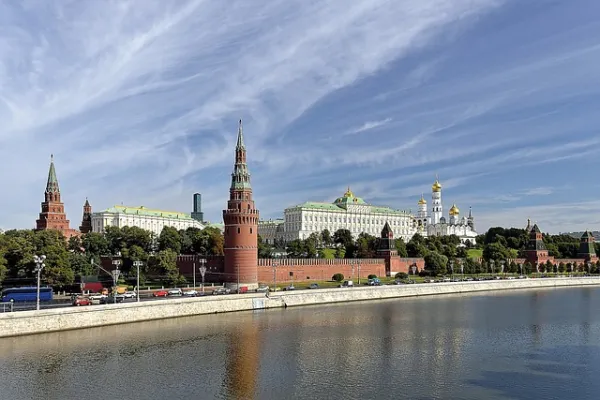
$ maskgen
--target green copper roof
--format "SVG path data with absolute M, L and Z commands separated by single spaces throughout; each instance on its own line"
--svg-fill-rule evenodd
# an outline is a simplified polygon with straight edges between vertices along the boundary
M 51 155 L 51 160 L 48 177 L 46 191 L 48 193 L 56 193 L 60 192 L 57 178 L 54 164 L 53 159 L 53 155 Z
M 185 220 L 193 220 L 189 214 L 179 212 L 167 211 L 153 209 L 149 209 L 143 206 L 135 207 L 131 207 L 119 205 L 116 205 L 102 212 L 107 213 L 114 213 L 130 215 L 136 215 L 157 217 L 172 218 L 180 219 Z
M 328 203 L 314 202 L 306 202 L 289 208 L 297 208 L 319 210 L 323 210 L 343 213 L 347 210 L 340 205 Z M 395 210 L 388 207 L 375 206 L 364 203 L 363 204 L 370 208 L 370 212 L 374 214 L 381 214 L 404 215 L 409 215 L 406 211 L 399 210 Z

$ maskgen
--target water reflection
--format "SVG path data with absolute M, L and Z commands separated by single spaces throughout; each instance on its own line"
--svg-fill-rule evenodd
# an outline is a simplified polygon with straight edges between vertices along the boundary
M 588 288 L 432 297 L 193 317 L 0 340 L 0 371 L 10 371 L 0 382 L 0 398 L 30 399 L 45 398 L 88 398 L 100 388 L 104 398 L 120 398 L 125 393 L 135 393 L 134 398 L 162 399 L 174 397 L 232 399 L 274 398 L 297 399 L 332 398 L 359 399 L 382 398 L 407 399 L 490 399 L 561 398 L 594 399 L 590 386 L 600 391 L 600 351 L 597 346 L 600 329 L 600 290 Z

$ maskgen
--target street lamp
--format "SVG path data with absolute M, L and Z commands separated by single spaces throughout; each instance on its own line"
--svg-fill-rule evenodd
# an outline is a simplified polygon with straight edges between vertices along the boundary
M 506 261 L 502 260 L 500 262 L 500 272 L 503 276 L 504 272 L 505 262 Z
M 454 279 L 453 275 L 454 267 L 454 262 L 455 261 L 451 260 L 449 265 L 450 265 L 452 280 Z
M 117 302 L 116 298 L 118 281 L 120 274 L 121 271 L 118 269 L 120 264 L 121 264 L 121 260 L 117 259 L 112 259 L 112 263 L 115 267 L 115 268 L 111 273 L 111 274 L 113 278 L 114 285 L 113 296 L 114 303 L 116 304 Z
M 138 303 L 140 300 L 140 268 L 143 264 L 143 262 L 138 260 L 137 260 L 133 262 L 134 267 L 138 268 L 137 269 L 137 284 L 136 297 Z
M 45 266 L 44 260 L 45 262 L 46 256 L 44 255 L 39 256 L 35 255 L 33 260 L 36 265 L 35 269 L 34 270 L 37 274 L 37 285 L 36 306 L 36 310 L 40 310 L 40 294 L 41 276 L 41 272 Z
M 588 270 L 588 275 L 591 275 L 591 262 L 589 261 L 587 262 Z
M 495 262 L 494 260 L 490 260 L 489 264 L 490 264 L 491 275 L 493 275 L 495 271 L 494 270 L 494 266 Z
M 464 280 L 464 263 L 462 262 L 460 262 L 459 265 L 462 277 L 463 282 Z
M 519 263 L 520 275 L 523 276 L 523 263 Z
M 199 269 L 200 275 L 201 273 L 202 283 L 202 292 L 204 295 L 204 284 L 205 274 L 207 269 L 205 265 L 206 263 L 206 259 L 201 259 L 199 261 L 201 265 Z
M 361 264 L 361 260 L 358 260 L 358 274 L 357 285 L 360 285 L 360 274 Z
M 278 265 L 278 263 L 276 262 L 272 262 L 273 272 L 273 279 L 274 285 L 273 289 L 274 291 L 276 290 L 277 280 L 277 276 L 276 269 Z

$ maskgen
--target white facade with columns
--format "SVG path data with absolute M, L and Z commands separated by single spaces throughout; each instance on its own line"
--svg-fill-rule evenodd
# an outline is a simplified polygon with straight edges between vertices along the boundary
M 384 224 L 388 222 L 396 237 L 401 237 L 407 242 L 416 231 L 416 219 L 410 212 L 392 209 L 388 207 L 377 206 L 366 203 L 362 198 L 354 196 L 349 187 L 345 194 L 332 203 L 316 202 L 307 202 L 285 209 L 283 221 L 260 221 L 258 227 L 261 238 L 271 244 L 277 240 L 288 242 L 297 239 L 305 240 L 313 233 L 319 233 L 326 229 L 333 235 L 338 229 L 346 229 L 350 231 L 355 239 L 360 233 L 366 233 L 378 237 Z

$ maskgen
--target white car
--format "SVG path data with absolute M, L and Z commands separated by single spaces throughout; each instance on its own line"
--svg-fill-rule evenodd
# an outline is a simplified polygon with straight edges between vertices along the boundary
M 191 289 L 183 291 L 183 296 L 195 297 L 198 296 L 198 292 L 197 291 L 193 289 Z
M 176 289 L 172 289 L 168 291 L 168 295 L 171 296 L 182 296 L 183 294 L 182 289 L 178 288 Z
M 136 292 L 134 291 L 125 291 L 127 292 L 123 293 L 123 297 L 126 299 L 136 298 L 137 296 Z

